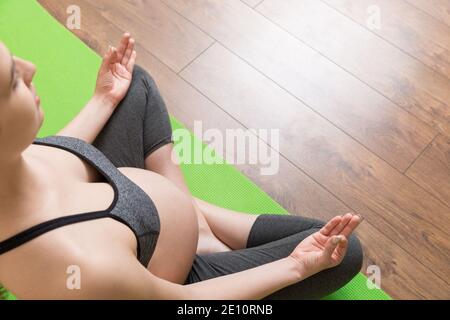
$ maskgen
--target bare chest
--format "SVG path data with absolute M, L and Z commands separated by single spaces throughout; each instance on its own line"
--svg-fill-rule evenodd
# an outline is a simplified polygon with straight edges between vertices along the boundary
M 114 191 L 111 185 L 105 181 L 104 177 L 99 174 L 97 170 L 81 159 L 70 153 L 60 149 L 38 146 L 32 146 L 28 152 L 32 153 L 30 159 L 34 159 L 41 172 L 42 188 L 32 195 L 9 205 L 4 205 L 2 209 L 9 213 L 0 217 L 4 221 L 0 221 L 0 242 L 21 232 L 44 222 L 65 217 L 107 210 L 114 201 Z M 74 229 L 81 235 L 87 224 L 74 224 Z M 99 227 L 110 223 L 109 219 L 103 219 L 92 225 Z

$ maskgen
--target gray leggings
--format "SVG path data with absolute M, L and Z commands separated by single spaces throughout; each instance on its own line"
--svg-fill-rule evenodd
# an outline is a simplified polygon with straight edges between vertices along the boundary
M 144 162 L 145 158 L 160 147 L 172 142 L 171 137 L 172 133 L 167 109 L 155 83 L 148 73 L 137 65 L 133 74 L 133 80 L 129 91 L 93 144 L 100 150 L 113 162 L 116 167 L 128 167 L 145 168 Z M 266 214 L 258 216 L 250 232 L 246 249 L 203 255 L 197 255 L 185 284 L 193 283 L 246 270 L 287 257 L 302 240 L 313 233 L 318 231 L 325 224 L 320 221 L 299 216 Z M 337 267 L 320 272 L 302 281 L 271 294 L 267 299 L 318 299 L 332 293 L 350 281 L 361 270 L 363 257 L 361 246 L 356 236 L 350 236 L 348 251 L 342 263 Z

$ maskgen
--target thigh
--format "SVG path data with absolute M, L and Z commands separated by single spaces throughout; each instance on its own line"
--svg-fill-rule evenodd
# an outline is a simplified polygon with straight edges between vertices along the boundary
M 325 224 L 323 221 L 318 220 L 305 217 L 285 214 L 263 214 L 258 216 L 258 217 L 252 226 L 250 230 L 247 242 L 247 248 L 255 247 L 281 239 L 285 238 L 292 235 L 300 233 L 307 230 L 316 229 L 320 230 Z
M 118 106 L 110 119 L 98 136 L 93 144 L 101 151 L 113 162 L 116 167 L 133 167 L 142 169 L 146 168 L 145 161 L 146 158 L 161 147 L 172 142 L 172 131 L 169 116 L 164 102 L 154 81 L 148 73 L 139 66 L 135 66 L 133 73 L 133 79 L 128 92 L 126 96 Z
M 173 142 L 172 137 L 172 129 L 169 114 L 165 103 L 153 78 L 144 70 L 138 66 L 137 66 L 140 77 L 147 90 L 146 89 L 147 97 L 147 104 L 145 109 L 144 120 L 143 140 L 144 144 L 144 158 L 146 158 L 162 147 Z
M 133 79 L 127 94 L 118 106 L 107 123 L 92 144 L 105 154 L 110 161 L 117 167 L 127 167 L 144 168 L 144 121 L 146 112 L 145 108 L 147 103 L 146 88 L 135 68 L 133 75 Z

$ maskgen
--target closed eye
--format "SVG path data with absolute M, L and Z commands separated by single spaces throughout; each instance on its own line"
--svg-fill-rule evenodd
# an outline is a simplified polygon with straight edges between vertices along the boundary
M 14 91 L 17 87 L 19 83 L 19 76 L 17 71 L 15 71 L 14 74 L 13 82 L 12 87 Z

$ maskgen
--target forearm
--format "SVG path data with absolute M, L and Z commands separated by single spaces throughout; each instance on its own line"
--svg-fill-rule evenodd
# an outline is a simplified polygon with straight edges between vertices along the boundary
M 103 99 L 97 96 L 93 96 L 93 97 L 74 119 L 63 129 L 57 135 L 74 137 L 85 141 L 89 143 L 92 143 L 98 135 L 109 119 L 114 111 L 114 105 L 106 99 Z
M 213 300 L 250 300 L 261 299 L 281 289 L 298 282 L 304 279 L 297 266 L 297 262 L 291 258 L 285 258 L 280 260 L 240 272 L 192 284 L 185 286 L 188 295 L 187 299 L 194 300 L 208 299 Z
M 295 259 L 290 257 L 240 272 L 211 279 L 187 285 L 183 285 L 167 281 L 152 274 L 131 255 L 120 258 L 121 260 L 114 259 L 108 260 L 103 259 L 98 264 L 94 259 L 83 264 L 83 290 L 74 294 L 80 294 L 79 299 L 127 299 L 150 300 L 252 300 L 261 299 L 279 290 L 303 280 L 305 278 L 300 270 L 298 263 Z M 60 288 L 58 292 L 53 294 L 65 298 L 67 294 L 71 296 L 73 292 L 57 285 L 53 285 L 48 288 Z M 113 262 L 114 267 L 110 268 Z M 55 282 L 59 280 L 54 278 Z

